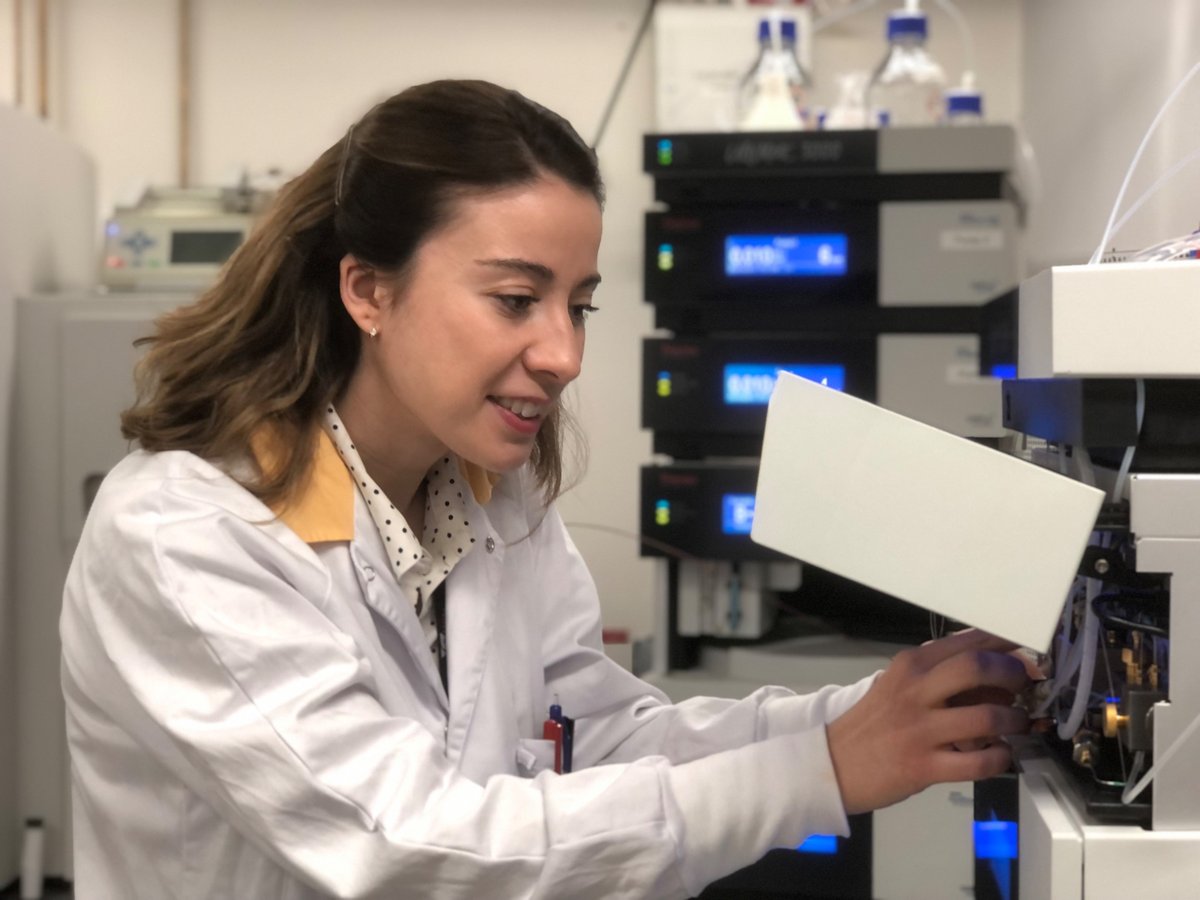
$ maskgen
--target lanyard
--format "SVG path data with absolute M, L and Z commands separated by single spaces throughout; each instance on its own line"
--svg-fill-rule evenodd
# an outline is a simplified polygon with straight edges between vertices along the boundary
M 436 642 L 435 649 L 440 677 L 448 699 L 449 695 L 447 658 L 446 605 L 445 580 L 442 581 L 434 591 L 431 598 L 432 602 L 431 616 L 436 630 Z

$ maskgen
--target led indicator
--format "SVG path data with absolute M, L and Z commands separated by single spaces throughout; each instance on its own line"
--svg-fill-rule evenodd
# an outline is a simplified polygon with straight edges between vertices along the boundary
M 661 398 L 667 398 L 671 396 L 672 382 L 671 373 L 667 371 L 662 371 L 658 373 L 656 381 L 656 394 Z
M 657 144 L 657 159 L 660 166 L 668 166 L 672 164 L 673 160 L 673 144 L 671 140 L 667 139 L 660 139 Z
M 847 272 L 848 237 L 844 233 L 822 234 L 732 235 L 725 237 L 725 274 L 729 276 L 780 277 L 842 276 Z
M 755 506 L 755 496 L 751 494 L 725 494 L 722 499 L 722 533 L 733 535 L 747 535 L 751 533 Z
M 842 392 L 845 387 L 845 366 L 833 364 L 797 364 L 729 364 L 724 366 L 723 385 L 724 402 L 728 405 L 764 405 L 768 402 L 776 384 L 780 372 L 787 372 Z
M 1018 858 L 1018 827 L 1017 822 L 997 820 L 992 821 L 977 821 L 973 823 L 975 858 L 986 860 L 1009 860 Z
M 658 249 L 657 260 L 657 266 L 660 271 L 670 271 L 673 267 L 674 263 L 673 250 L 673 245 L 669 244 L 661 244 Z
M 831 835 L 818 835 L 811 836 L 795 849 L 799 852 L 827 855 L 837 854 L 838 849 L 838 837 Z
M 664 499 L 661 499 L 655 502 L 655 524 L 659 526 L 665 526 L 670 524 L 670 502 Z
M 1007 380 L 1012 380 L 1017 378 L 1017 366 L 1014 364 L 998 364 L 991 367 L 991 376 L 998 379 Z

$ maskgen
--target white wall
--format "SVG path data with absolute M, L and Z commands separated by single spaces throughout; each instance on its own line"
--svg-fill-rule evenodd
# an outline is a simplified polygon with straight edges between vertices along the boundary
M 1200 60 L 1200 5 L 1191 0 L 1163 0 L 1149 5 L 1110 0 L 1024 0 L 1026 58 L 1024 104 L 1029 135 L 1042 169 L 1043 194 L 1040 204 L 1032 210 L 1028 244 L 1031 271 L 1051 265 L 1086 262 L 1097 245 L 1129 163 L 1159 107 L 1190 68 Z M 1119 249 L 1135 249 L 1193 230 L 1200 221 L 1200 165 L 1191 164 L 1140 210 L 1114 242 Z M 1200 81 L 1197 77 L 1173 105 L 1152 140 L 1133 179 L 1126 206 L 1188 154 L 1200 149 Z
M 646 4 L 643 0 L 438 0 L 357 0 L 335 4 L 320 0 L 205 0 L 193 3 L 192 183 L 229 182 L 243 168 L 258 174 L 274 166 L 295 173 L 340 135 L 372 102 L 410 83 L 443 76 L 479 76 L 512 86 L 567 116 L 590 141 Z M 640 337 L 651 329 L 652 311 L 641 301 L 641 215 L 652 199 L 651 184 L 641 171 L 640 134 L 653 128 L 652 52 L 649 39 L 641 47 L 599 152 L 609 191 L 601 269 L 606 281 L 597 298 L 603 311 L 591 321 L 585 372 L 572 396 L 591 449 L 588 475 L 560 504 L 599 584 L 607 622 L 644 634 L 652 628 L 653 565 L 639 558 L 633 538 L 585 526 L 595 524 L 632 534 L 637 531 L 637 468 L 649 458 L 649 437 L 639 429 Z M 144 185 L 178 182 L 177 5 L 173 0 L 74 0 L 55 5 L 50 92 L 52 119 L 90 150 L 99 161 L 99 213 L 135 199 Z M 1019 110 L 1020 21 L 1018 0 L 961 0 L 975 33 L 977 63 L 992 119 L 1011 120 Z M 819 85 L 830 86 L 835 72 L 873 66 L 883 51 L 884 16 L 893 3 L 882 3 L 819 34 L 815 46 L 815 70 Z M 927 3 L 931 13 L 931 48 L 954 78 L 963 68 L 960 34 L 935 4 Z M 748 65 L 755 49 L 751 35 L 745 39 Z M 32 6 L 27 0 L 26 30 L 32 30 Z

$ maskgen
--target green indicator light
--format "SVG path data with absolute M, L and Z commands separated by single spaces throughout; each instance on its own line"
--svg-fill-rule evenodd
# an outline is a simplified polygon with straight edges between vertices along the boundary
M 673 142 L 664 138 L 657 143 L 657 159 L 660 166 L 668 166 L 672 164 L 673 160 Z
M 670 503 L 666 500 L 658 500 L 655 504 L 655 523 L 660 526 L 665 526 L 670 524 Z
M 663 244 L 658 248 L 657 265 L 659 270 L 664 272 L 673 269 L 674 262 L 673 251 L 673 246 L 669 244 Z
M 670 397 L 672 381 L 670 372 L 665 371 L 658 373 L 656 383 L 656 392 L 659 397 L 664 398 Z

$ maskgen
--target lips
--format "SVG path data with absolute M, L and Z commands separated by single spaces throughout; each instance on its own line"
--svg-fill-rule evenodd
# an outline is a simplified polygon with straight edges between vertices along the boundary
M 551 406 L 548 402 L 539 402 L 521 398 L 493 397 L 488 398 L 493 402 L 517 416 L 526 420 L 534 420 L 544 416 Z

